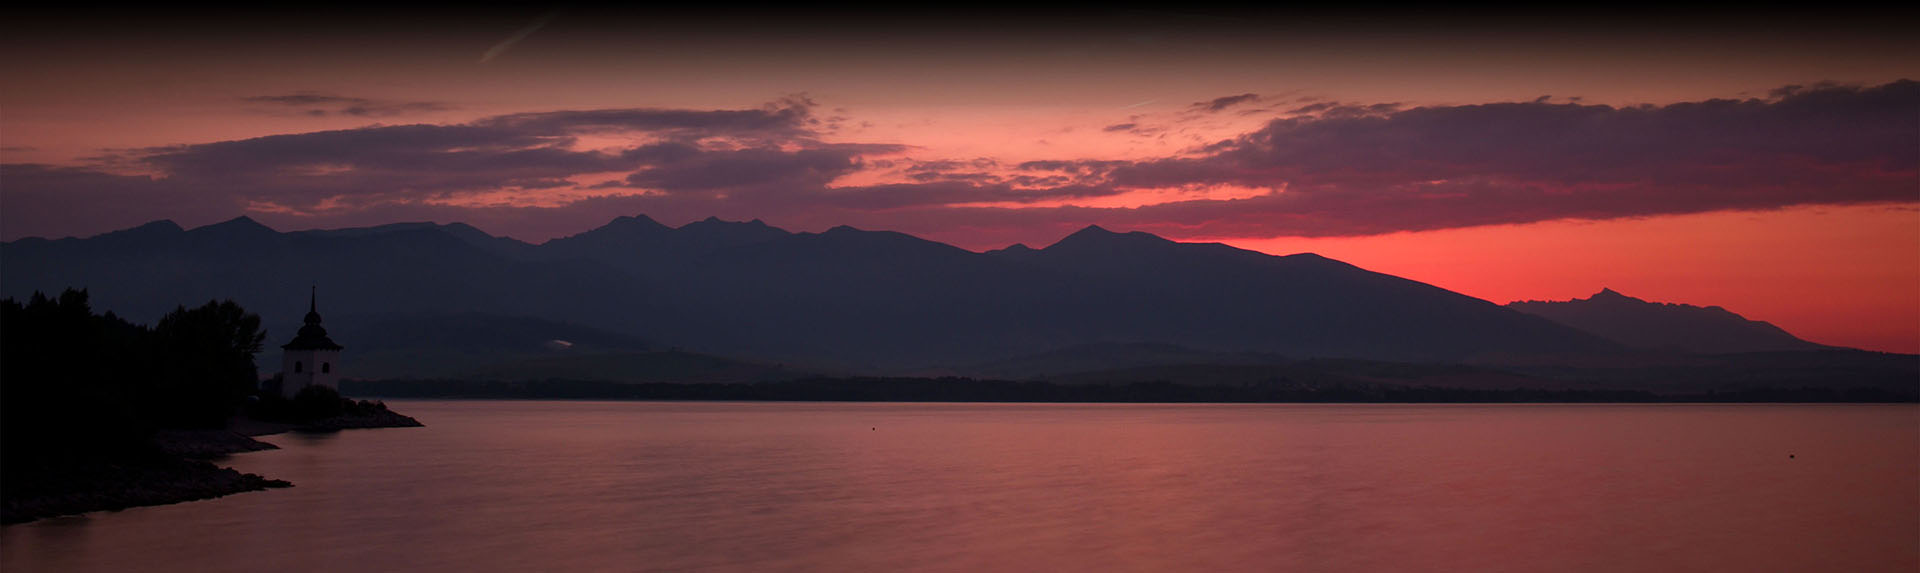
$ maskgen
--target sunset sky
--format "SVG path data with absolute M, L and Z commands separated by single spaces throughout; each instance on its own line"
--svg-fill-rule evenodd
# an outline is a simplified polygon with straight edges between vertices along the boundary
M 645 214 L 672 226 L 711 216 L 813 232 L 840 225 L 900 231 L 976 250 L 1050 243 L 1087 224 L 1286 254 L 1309 251 L 1494 301 L 1583 298 L 1605 287 L 1650 300 L 1721 306 L 1820 343 L 1920 353 L 1920 43 L 1899 14 L 1693 13 L 1339 13 L 1138 11 L 949 13 L 659 12 L 529 8 L 413 12 L 347 8 L 301 12 L 71 12 L 12 15 L 0 24 L 0 238 L 86 236 L 165 218 L 190 227 L 246 215 L 283 231 L 413 221 L 462 222 L 532 243 L 587 230 L 620 215 Z

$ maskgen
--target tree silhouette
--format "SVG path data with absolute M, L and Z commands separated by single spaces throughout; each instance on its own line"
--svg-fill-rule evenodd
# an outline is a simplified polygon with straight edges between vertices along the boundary
M 155 379 L 156 398 L 167 406 L 161 410 L 166 416 L 161 423 L 191 427 L 222 427 L 245 397 L 254 393 L 259 373 L 253 359 L 260 350 L 265 336 L 260 327 L 260 318 L 230 301 L 213 301 L 196 308 L 180 307 L 162 318 L 153 329 L 160 360 L 160 366 Z
M 138 374 L 152 367 L 152 351 L 149 331 L 112 315 L 96 316 L 90 310 L 87 291 L 69 289 L 53 299 L 36 292 L 25 305 L 11 299 L 0 301 L 0 409 L 0 447 L 10 474 L 22 460 L 119 452 L 137 448 L 152 422 L 142 409 L 144 390 Z
M 195 309 L 180 308 L 165 316 L 150 330 L 111 314 L 93 315 L 87 290 L 68 289 L 53 298 L 37 292 L 24 304 L 12 299 L 0 300 L 0 451 L 8 471 L 84 457 L 118 456 L 144 448 L 153 429 L 160 427 L 220 427 L 253 390 L 257 374 L 253 359 L 264 339 L 259 318 L 231 301 L 209 303 Z

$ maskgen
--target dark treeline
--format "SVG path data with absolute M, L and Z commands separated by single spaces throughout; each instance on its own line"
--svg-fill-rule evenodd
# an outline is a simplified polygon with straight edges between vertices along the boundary
M 464 380 L 347 380 L 341 384 L 349 393 L 404 398 L 699 400 L 809 401 L 992 402 L 1345 403 L 1641 403 L 1664 402 L 1912 402 L 1917 398 L 1876 388 L 1837 390 L 1821 388 L 1766 388 L 1696 394 L 1662 394 L 1633 390 L 1470 389 L 1424 386 L 1360 385 L 1306 388 L 1273 385 L 1201 386 L 1162 382 L 1063 385 L 1031 381 L 981 380 L 966 378 L 836 378 L 818 377 L 790 381 L 732 384 L 621 383 L 600 381 L 558 380 L 515 382 Z
M 259 318 L 231 301 L 212 301 L 195 308 L 178 307 L 150 327 L 134 324 L 111 313 L 94 315 L 85 290 L 68 290 L 53 298 L 36 293 L 24 304 L 11 298 L 0 302 L 0 451 L 7 475 L 16 476 L 62 462 L 126 458 L 150 453 L 152 433 L 161 428 L 222 428 L 256 387 L 257 372 L 253 359 L 264 338 Z
M 94 315 L 85 290 L 68 290 L 53 298 L 36 292 L 27 302 L 0 299 L 0 523 L 22 522 L 51 516 L 185 501 L 290 485 L 285 482 L 215 466 L 204 457 L 271 447 L 225 429 L 237 415 L 311 431 L 374 427 L 420 426 L 416 420 L 391 412 L 382 403 L 349 401 L 328 387 L 308 387 L 291 399 L 258 394 L 255 357 L 264 339 L 260 318 L 231 301 L 211 301 L 197 308 L 178 307 L 147 328 L 111 314 Z

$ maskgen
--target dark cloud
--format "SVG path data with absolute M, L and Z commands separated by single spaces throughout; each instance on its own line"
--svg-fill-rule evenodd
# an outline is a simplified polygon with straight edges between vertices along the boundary
M 1135 116 L 1126 122 L 1105 126 L 1102 131 L 1110 133 L 1128 133 L 1133 135 L 1146 137 L 1159 136 L 1167 132 L 1169 127 L 1158 125 L 1152 125 L 1141 121 L 1140 116 Z
M 1016 168 L 1023 171 L 1056 171 L 1069 173 L 1077 175 L 1088 175 L 1103 174 L 1113 169 L 1133 164 L 1133 162 L 1118 160 L 1039 160 L 1019 163 Z
M 1028 203 L 1066 199 L 1108 196 L 1118 192 L 1110 187 L 1076 186 L 1071 185 L 1039 188 L 1023 188 L 1004 183 L 984 184 L 966 181 L 939 181 L 927 183 L 911 183 L 840 187 L 827 190 L 807 200 L 812 204 L 846 211 L 869 212 L 902 209 L 922 210 L 951 208 L 951 206 L 978 203 Z
M 460 194 L 505 189 L 549 187 L 551 181 L 577 175 L 621 170 L 634 163 L 615 154 L 567 149 L 574 140 L 568 136 L 479 125 L 403 125 L 283 135 L 149 150 L 143 162 L 165 173 L 170 183 L 195 185 L 211 193 L 228 192 L 295 208 L 309 208 L 324 201 L 346 198 L 356 201 L 444 198 Z
M 1336 106 L 1339 104 L 1332 102 L 1316 102 L 1290 109 L 1289 114 L 1316 114 Z
M 1247 133 L 1165 158 L 1131 162 L 1096 158 L 1002 164 L 992 159 L 922 161 L 903 157 L 908 145 L 821 143 L 811 102 L 796 98 L 744 110 L 619 109 L 513 114 L 463 124 L 378 126 L 143 150 L 133 157 L 153 177 L 116 175 L 86 168 L 4 165 L 6 232 L 10 237 L 123 227 L 178 212 L 218 212 L 223 219 L 244 208 L 319 225 L 389 222 L 408 213 L 448 220 L 498 220 L 509 233 L 576 222 L 569 233 L 604 221 L 606 209 L 690 220 L 707 217 L 761 218 L 802 228 L 848 224 L 905 230 L 979 247 L 983 240 L 957 237 L 1030 237 L 1093 222 L 1185 236 L 1345 236 L 1569 219 L 1600 219 L 1828 204 L 1912 203 L 1920 200 L 1920 82 L 1901 81 L 1877 86 L 1789 86 L 1763 98 L 1617 107 L 1554 100 L 1432 107 L 1316 102 Z M 1144 189 L 1204 190 L 1212 185 L 1251 189 L 1236 199 L 1194 199 L 1128 208 L 994 206 L 1111 196 Z M 556 207 L 458 207 L 436 204 L 471 193 L 557 190 L 569 193 Z M 578 137 L 610 133 L 628 134 L 638 142 L 624 149 L 580 150 Z M 902 183 L 833 186 L 856 173 L 878 174 Z M 572 177 L 598 174 L 615 182 L 581 186 Z
M 1286 114 L 1298 116 L 1303 115 L 1327 118 L 1357 117 L 1386 115 L 1400 110 L 1403 106 L 1397 103 L 1351 104 L 1335 101 L 1317 101 L 1288 110 Z M 1531 103 L 1545 103 L 1546 98 L 1544 97 Z
M 58 229 L 91 228 L 100 230 L 167 216 L 189 222 L 200 208 L 227 216 L 248 208 L 264 219 L 351 224 L 378 223 L 380 216 L 514 213 L 541 220 L 583 220 L 576 205 L 619 204 L 661 213 L 735 214 L 740 208 L 880 210 L 951 202 L 1018 201 L 1113 192 L 1052 186 L 1044 190 L 1024 190 L 993 177 L 979 177 L 993 160 L 919 162 L 900 160 L 901 167 L 922 177 L 912 184 L 827 188 L 836 178 L 868 168 L 867 157 L 898 154 L 909 149 L 903 145 L 827 143 L 815 140 L 809 102 L 793 97 L 755 110 L 626 109 L 540 112 L 497 116 L 463 124 L 377 126 L 138 150 L 119 159 L 119 168 L 151 170 L 156 176 L 124 176 L 90 168 L 8 165 L 9 236 L 58 234 Z M 503 191 L 539 192 L 556 189 L 570 191 L 559 207 L 479 207 L 447 205 L 466 196 Z M 651 142 L 620 149 L 579 149 L 580 135 L 623 134 Z M 11 221 L 58 212 L 62 202 L 85 215 L 46 226 Z M 78 222 L 127 205 L 139 214 L 108 218 L 110 227 Z M 589 185 L 574 183 L 571 176 L 611 174 L 620 179 Z M 607 196 L 577 199 L 597 192 L 632 196 L 618 202 Z M 635 197 L 629 187 L 653 191 Z
M 571 177 L 608 173 L 666 192 L 717 194 L 786 185 L 801 191 L 820 188 L 835 177 L 859 168 L 864 155 L 898 152 L 903 146 L 830 144 L 813 140 L 811 102 L 793 96 L 753 110 L 622 109 L 542 112 L 497 116 L 463 124 L 387 125 L 125 151 L 103 159 L 99 167 L 59 167 L 23 164 L 4 165 L 7 237 L 118 228 L 127 212 L 139 217 L 190 219 L 197 208 L 231 217 L 236 211 L 320 213 L 391 211 L 390 205 L 448 202 L 472 195 L 505 191 L 589 193 L 605 184 L 581 187 Z M 582 135 L 623 134 L 646 143 L 627 149 L 582 149 L 577 146 Z M 284 105 L 341 105 L 355 99 L 321 94 L 295 94 L 275 100 Z M 120 175 L 126 172 L 146 172 L 152 176 Z
M 502 115 L 479 121 L 475 125 L 515 132 L 554 135 L 571 135 L 646 132 L 686 138 L 725 137 L 785 138 L 812 137 L 821 122 L 810 113 L 815 104 L 800 95 L 776 101 L 758 109 L 736 110 L 702 110 L 638 108 L 543 112 Z
M 241 99 L 247 102 L 266 105 L 277 111 L 292 111 L 299 114 L 315 116 L 340 115 L 359 117 L 388 117 L 428 113 L 451 110 L 453 106 L 440 102 L 418 101 L 393 101 L 335 95 L 321 92 L 296 92 L 291 94 L 252 96 Z
M 788 192 L 822 189 L 834 179 L 861 169 L 863 156 L 904 151 L 902 146 L 838 144 L 818 146 L 794 150 L 764 147 L 712 150 L 691 150 L 680 148 L 664 153 L 638 153 L 648 159 L 642 168 L 625 179 L 631 186 L 665 191 L 670 193 L 753 190 Z
M 1269 195 L 1232 201 L 1191 201 L 1143 207 L 1123 214 L 1151 226 L 1154 221 L 1176 222 L 1190 233 L 1205 227 L 1211 235 L 1355 235 L 1566 219 L 1597 219 L 1825 204 L 1829 205 L 1920 201 L 1920 128 L 1913 119 L 1920 110 L 1920 82 L 1904 81 L 1873 87 L 1826 86 L 1779 91 L 1770 99 L 1722 100 L 1628 107 L 1532 102 L 1404 109 L 1333 104 L 1313 110 L 1320 114 L 1279 119 L 1243 136 L 1204 148 L 1199 156 L 1127 163 L 1091 162 L 1048 168 L 1081 170 L 1106 185 L 1124 189 L 1230 185 L 1273 190 Z
M 1220 97 L 1204 102 L 1198 102 L 1191 105 L 1191 109 L 1208 112 L 1218 112 L 1240 104 L 1259 101 L 1262 97 L 1253 93 L 1246 93 L 1237 95 Z
M 903 167 L 898 171 L 909 180 L 920 183 L 926 183 L 938 181 L 962 181 L 980 184 L 989 184 L 1001 182 L 1008 179 L 999 173 L 1001 166 L 999 162 L 990 158 L 977 158 L 972 160 L 935 160 L 929 161 L 905 160 L 899 165 L 889 161 L 874 162 L 874 167 Z
M 809 102 L 792 98 L 755 110 L 619 109 L 530 113 L 497 116 L 457 125 L 426 124 L 383 126 L 271 136 L 232 141 L 149 149 L 138 160 L 164 174 L 169 181 L 197 186 L 215 193 L 226 191 L 302 210 L 327 202 L 334 205 L 451 198 L 465 193 L 562 188 L 569 177 L 600 173 L 632 173 L 633 180 L 654 182 L 669 190 L 723 187 L 732 182 L 784 180 L 796 167 L 838 173 L 828 163 L 882 150 L 821 144 L 808 139 Z M 577 136 L 591 134 L 627 134 L 664 140 L 622 151 L 576 150 Z

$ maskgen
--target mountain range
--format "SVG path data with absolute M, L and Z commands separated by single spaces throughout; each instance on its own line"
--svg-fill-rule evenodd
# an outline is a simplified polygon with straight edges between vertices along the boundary
M 1508 308 L 1539 316 L 1598 335 L 1627 346 L 1650 349 L 1668 349 L 1700 353 L 1729 353 L 1810 350 L 1823 349 L 1827 346 L 1803 340 L 1768 322 L 1751 320 L 1717 306 L 1702 307 L 1684 304 L 1650 302 L 1608 289 L 1604 289 L 1588 298 L 1565 301 L 1518 301 L 1507 304 Z
M 521 372 L 571 354 L 629 353 L 679 369 L 713 355 L 747 358 L 751 363 L 711 366 L 749 379 L 780 371 L 862 374 L 1043 374 L 1184 362 L 1253 365 L 1308 358 L 1437 363 L 1558 363 L 1675 346 L 1644 336 L 1636 311 L 1601 320 L 1618 302 L 1610 290 L 1584 302 L 1501 305 L 1311 254 L 1275 256 L 1214 243 L 1180 243 L 1145 233 L 1087 227 L 1051 245 L 976 252 L 895 232 L 836 227 L 820 233 L 790 232 L 761 223 L 709 219 L 671 228 L 643 216 L 622 216 L 597 229 L 536 244 L 495 236 L 465 224 L 406 223 L 364 228 L 279 232 L 244 217 L 189 230 L 165 220 L 88 238 L 24 239 L 0 244 L 0 295 L 17 297 L 69 287 L 89 287 L 96 306 L 139 322 L 156 318 L 177 305 L 231 298 L 262 316 L 270 339 L 265 365 L 307 308 L 309 287 L 317 287 L 319 309 L 364 376 L 442 376 L 470 372 Z M 1662 320 L 1724 322 L 1721 310 L 1661 306 Z M 1692 351 L 1792 349 L 1753 345 L 1799 339 L 1731 338 L 1725 346 L 1677 346 Z M 1714 334 L 1662 324 L 1652 330 Z

